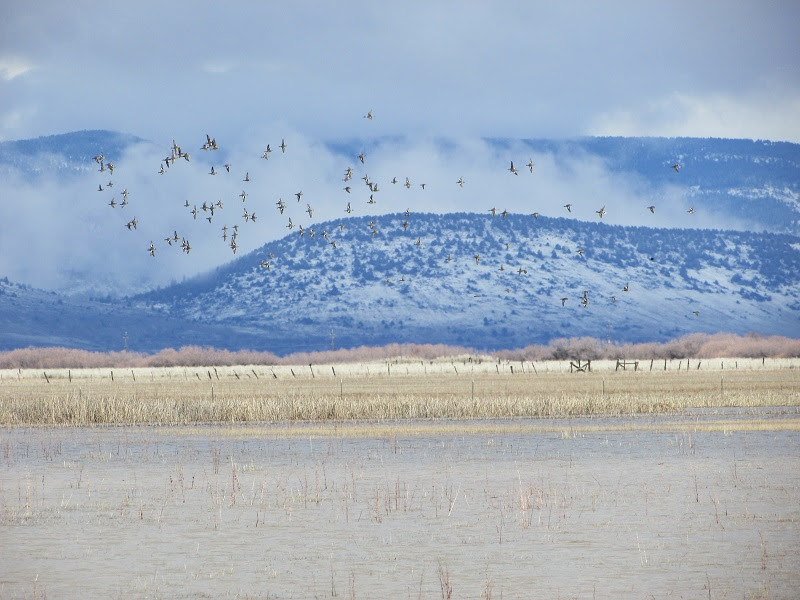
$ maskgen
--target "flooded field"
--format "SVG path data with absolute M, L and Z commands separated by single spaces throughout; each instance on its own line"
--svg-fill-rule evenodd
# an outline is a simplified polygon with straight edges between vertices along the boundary
M 0 598 L 667 598 L 795 598 L 800 585 L 800 412 L 798 407 L 701 410 L 659 416 L 455 421 L 421 421 L 166 427 L 10 428 L 0 432 Z

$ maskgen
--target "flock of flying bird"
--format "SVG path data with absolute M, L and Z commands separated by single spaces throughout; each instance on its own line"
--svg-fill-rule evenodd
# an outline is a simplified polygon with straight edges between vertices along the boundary
M 200 215 L 211 224 L 216 212 L 223 211 L 224 202 L 220 199 L 215 201 L 204 201 L 200 207 L 185 200 L 183 206 L 194 221 Z M 190 162 L 190 154 L 173 140 L 169 153 L 161 162 L 158 175 L 166 175 L 180 161 Z M 239 225 L 235 224 L 231 227 L 224 225 L 221 229 L 221 237 L 235 255 L 238 248 Z M 190 241 L 174 230 L 163 239 L 168 246 L 179 246 L 188 255 L 192 249 Z M 373 181 L 366 173 L 361 178 L 369 191 L 368 204 L 377 204 L 375 196 L 380 190 L 378 182 Z M 291 231 L 296 230 L 301 237 L 307 234 L 313 239 L 317 233 L 311 225 L 306 228 L 296 223 L 288 216 L 287 228 Z M 246 222 L 255 223 L 258 217 L 254 211 L 249 211 L 245 203 L 248 197 L 247 191 L 243 188 L 239 196 L 244 206 L 241 218 Z M 99 166 L 99 171 L 113 177 L 115 166 L 113 162 L 107 162 L 101 152 L 93 159 Z M 348 165 L 343 174 L 344 190 L 349 196 L 353 190 L 354 169 Z M 121 192 L 122 200 L 118 203 L 115 195 L 107 204 L 112 208 L 125 208 L 129 203 L 129 191 L 125 189 Z M 214 152 L 220 149 L 216 139 L 206 133 L 206 140 L 199 148 L 204 152 Z M 272 267 L 273 254 L 269 253 L 267 258 L 260 261 L 259 266 L 268 270 Z M 369 221 L 369 235 L 374 238 L 380 234 L 374 219 Z M 134 216 L 124 224 L 128 230 L 137 230 L 139 220 Z M 282 216 L 287 209 L 287 203 L 280 197 L 275 204 L 278 211 Z M 328 231 L 322 231 L 321 236 L 334 250 L 338 243 L 331 239 Z M 500 212 L 493 207 L 487 210 L 495 218 L 498 214 L 504 219 L 510 214 L 506 209 Z M 589 306 L 589 291 L 585 289 L 579 300 L 583 307 Z M 98 192 L 114 189 L 113 179 L 109 179 L 104 188 L 102 183 L 98 185 Z M 406 209 L 402 226 L 405 231 L 409 228 L 410 210 Z M 260 158 L 268 160 L 273 150 L 268 143 Z M 150 256 L 155 258 L 157 247 L 152 240 L 147 249 Z M 515 176 L 519 176 L 519 170 L 512 159 L 508 171 Z M 304 211 L 311 221 L 313 217 L 313 208 L 309 202 Z M 212 165 L 208 174 L 213 177 L 224 172 Z M 283 138 L 279 146 L 282 155 L 286 153 L 288 146 Z M 231 174 L 232 165 L 226 162 L 223 166 L 225 176 Z M 362 166 L 366 164 L 366 155 L 362 152 L 356 157 Z M 533 175 L 535 164 L 531 158 L 525 166 Z M 604 206 L 594 212 L 602 219 L 607 212 Z M 350 215 L 354 210 L 349 200 L 343 212 Z M 252 181 L 248 170 L 241 181 L 246 184 Z M 410 179 L 406 177 L 402 185 L 409 190 L 412 186 Z M 461 189 L 466 181 L 460 176 L 455 182 Z M 303 191 L 294 194 L 298 205 L 303 197 Z M 518 275 L 527 274 L 527 270 L 520 266 L 517 270 Z M 567 305 L 569 297 L 560 297 L 562 307 Z M 562 206 L 571 214 L 573 205 L 568 203 Z M 375 117 L 370 110 L 364 117 L 371 121 Z M 677 174 L 680 170 L 681 165 L 677 163 L 671 167 Z M 627 293 L 630 289 L 629 281 L 620 290 Z M 473 256 L 476 265 L 480 263 L 480 253 Z M 396 176 L 388 182 L 393 185 L 400 183 Z M 419 247 L 423 243 L 419 236 L 413 244 Z M 575 252 L 582 257 L 585 249 L 579 247 Z M 646 207 L 651 213 L 655 213 L 655 204 Z M 531 217 L 538 220 L 539 212 L 532 212 Z M 340 223 L 337 228 L 344 231 L 345 223 Z M 617 302 L 616 294 L 610 297 L 612 303 Z M 420 182 L 419 186 L 423 191 L 427 185 Z M 449 253 L 446 259 L 449 263 L 453 259 Z M 692 207 L 687 212 L 694 215 L 695 211 Z M 499 270 L 504 271 L 505 267 L 501 263 Z M 699 311 L 693 311 L 694 316 L 699 316 Z M 391 279 L 387 276 L 386 283 L 391 283 Z M 510 293 L 510 288 L 505 288 L 506 293 Z

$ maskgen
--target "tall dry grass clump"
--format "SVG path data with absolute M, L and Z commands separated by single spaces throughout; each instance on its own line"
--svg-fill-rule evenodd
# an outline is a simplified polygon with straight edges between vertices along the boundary
M 566 417 L 680 412 L 690 408 L 800 406 L 799 363 L 761 367 L 760 360 L 740 369 L 678 370 L 628 371 L 601 370 L 576 374 L 542 362 L 537 369 L 481 363 L 469 365 L 416 363 L 392 369 L 390 364 L 363 365 L 363 369 L 340 367 L 238 367 L 201 369 L 175 368 L 118 371 L 102 370 L 38 372 L 4 372 L 0 384 L 0 425 L 176 425 L 207 422 L 388 421 L 411 419 L 504 419 L 522 417 Z

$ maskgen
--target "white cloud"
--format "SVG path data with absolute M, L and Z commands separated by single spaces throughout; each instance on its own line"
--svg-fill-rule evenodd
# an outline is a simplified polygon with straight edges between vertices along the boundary
M 216 59 L 207 61 L 201 65 L 201 69 L 205 72 L 212 74 L 223 74 L 232 71 L 236 66 L 236 62 L 222 59 Z
M 4 57 L 0 57 L 0 78 L 9 81 L 14 79 L 36 68 L 35 64 L 23 58 L 14 56 L 6 56 Z
M 592 135 L 640 136 L 644 135 L 674 137 L 718 137 L 800 142 L 800 92 L 789 90 L 773 90 L 754 97 L 735 97 L 723 94 L 696 95 L 676 92 L 641 106 L 606 112 L 596 117 L 586 133 Z
M 36 116 L 37 112 L 36 107 L 31 105 L 23 108 L 13 109 L 0 114 L 0 141 L 17 138 L 20 131 L 25 129 L 26 125 Z

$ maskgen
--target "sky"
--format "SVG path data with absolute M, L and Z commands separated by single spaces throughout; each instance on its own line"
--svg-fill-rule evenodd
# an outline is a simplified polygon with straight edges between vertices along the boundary
M 654 2 L 435 1 L 151 2 L 38 2 L 5 1 L 0 31 L 0 139 L 19 139 L 83 129 L 108 129 L 132 133 L 157 142 L 211 130 L 230 141 L 272 124 L 283 124 L 313 139 L 330 139 L 361 133 L 357 117 L 374 110 L 374 134 L 525 137 L 569 137 L 577 135 L 642 135 L 738 137 L 800 142 L 800 39 L 795 28 L 800 19 L 800 5 L 794 0 L 726 0 Z
M 118 164 L 118 186 L 128 187 L 142 230 L 124 238 L 127 213 L 98 210 L 113 192 L 90 196 L 101 182 L 89 164 L 86 177 L 68 181 L 45 177 L 33 183 L 13 176 L 0 183 L 4 203 L 15 197 L 0 228 L 0 275 L 44 288 L 68 289 L 71 281 L 90 279 L 125 290 L 164 284 L 231 260 L 212 228 L 186 222 L 185 200 L 200 205 L 207 195 L 225 199 L 227 226 L 244 203 L 237 200 L 243 172 L 253 171 L 250 202 L 263 217 L 241 236 L 241 253 L 288 233 L 273 205 L 278 196 L 291 203 L 297 191 L 304 191 L 303 202 L 292 206 L 297 221 L 308 203 L 315 205 L 315 219 L 338 218 L 348 197 L 327 202 L 333 192 L 344 195 L 341 174 L 348 165 L 383 179 L 410 176 L 416 186 L 402 197 L 396 187 L 377 210 L 486 211 L 487 197 L 500 196 L 508 210 L 545 212 L 589 193 L 639 205 L 641 181 L 610 175 L 590 157 L 575 157 L 575 165 L 557 165 L 547 156 L 537 157 L 537 179 L 521 184 L 506 177 L 507 156 L 492 155 L 483 138 L 566 138 L 589 135 L 728 137 L 800 142 L 800 35 L 800 3 L 794 1 L 552 2 L 374 1 L 212 2 L 41 2 L 5 1 L 0 26 L 0 142 L 87 129 L 105 129 L 133 134 L 147 141 Z M 225 181 L 207 178 L 207 168 L 216 160 L 198 149 L 208 133 L 218 139 L 235 173 Z M 397 138 L 374 147 L 366 165 L 331 151 L 325 142 Z M 155 174 L 173 139 L 192 151 L 193 161 L 165 177 Z M 183 225 L 199 242 L 189 259 L 163 245 L 165 234 Z M 286 155 L 259 161 L 267 142 L 275 151 L 283 137 L 292 145 Z M 609 222 L 638 225 L 639 213 L 625 215 L 609 205 Z M 152 238 L 159 244 L 160 269 L 154 273 L 145 249 Z M 452 150 L 443 153 L 435 139 L 452 140 Z M 435 195 L 425 196 L 415 184 L 426 181 Z M 535 205 L 529 198 L 547 196 L 550 204 Z M 582 207 L 588 220 L 600 206 Z M 464 188 L 454 189 L 458 176 L 468 181 Z M 674 191 L 666 187 L 657 193 L 667 199 Z M 673 217 L 686 209 L 676 201 Z

